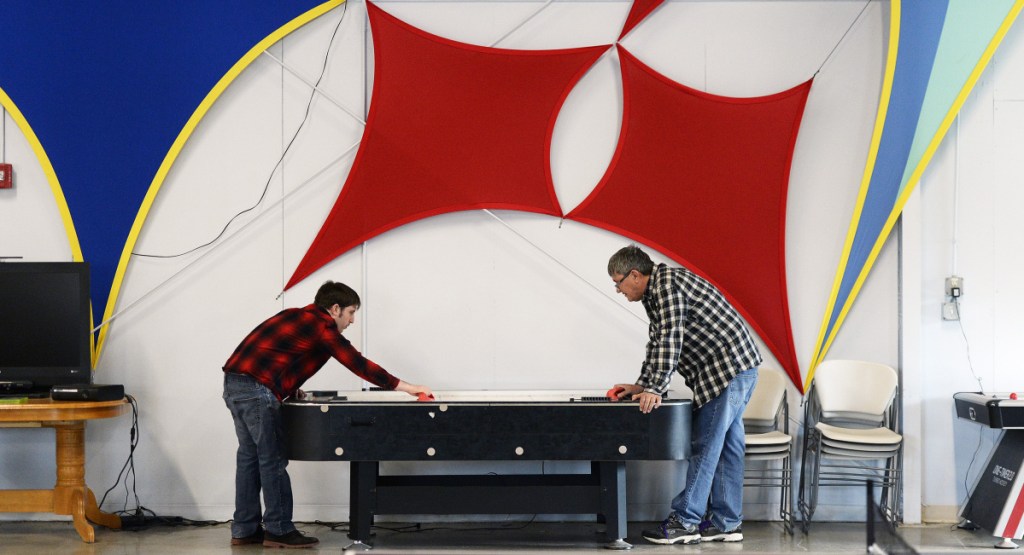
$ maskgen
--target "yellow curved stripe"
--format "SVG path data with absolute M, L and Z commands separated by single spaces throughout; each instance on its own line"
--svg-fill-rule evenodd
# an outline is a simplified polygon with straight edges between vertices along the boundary
M 102 322 L 107 322 L 113 314 L 131 255 L 146 218 L 159 191 L 162 186 L 171 167 L 199 123 L 226 88 L 266 49 L 300 27 L 344 3 L 346 0 L 329 0 L 293 19 L 259 42 L 231 67 L 212 89 L 196 109 L 175 140 L 160 166 L 147 192 L 128 236 L 117 267 Z M 100 331 L 94 355 L 94 366 L 98 361 L 110 326 L 104 324 Z
M 23 114 L 6 92 L 0 86 L 0 104 L 11 116 L 13 120 L 27 140 L 41 166 L 54 198 L 67 236 L 73 262 L 83 262 L 83 256 L 80 244 L 67 201 L 53 167 L 46 152 L 34 131 Z M 94 336 L 90 333 L 90 344 L 92 364 L 95 368 L 96 354 L 96 345 Z M 92 322 L 91 311 L 90 312 L 90 322 Z
M 820 356 L 823 357 L 829 348 L 875 262 L 879 254 L 908 200 L 952 124 L 995 52 L 1024 6 L 1024 0 L 1017 0 L 1012 7 L 991 40 L 949 109 L 917 165 L 909 178 L 873 247 L 839 315 Z M 809 384 L 813 373 L 814 365 L 807 380 Z
M 10 114 L 12 118 L 27 140 L 39 162 L 52 192 L 68 239 L 73 261 L 83 261 L 81 248 L 66 199 L 54 169 L 36 134 L 20 110 L 6 92 L 0 86 L 0 103 Z
M 892 0 L 891 6 L 889 42 L 884 78 L 874 130 L 857 201 L 836 274 L 833 287 L 825 313 L 807 375 L 804 380 L 803 387 L 805 392 L 813 379 L 816 367 L 820 362 L 831 343 L 837 329 L 845 314 L 841 314 L 829 335 L 828 342 L 823 349 L 822 344 L 840 289 L 845 268 L 846 268 L 870 184 L 886 119 L 891 96 L 899 44 L 901 13 L 901 0 Z

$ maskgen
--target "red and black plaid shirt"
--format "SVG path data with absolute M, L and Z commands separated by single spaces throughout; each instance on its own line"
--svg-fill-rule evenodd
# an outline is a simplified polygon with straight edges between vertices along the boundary
M 281 400 L 291 395 L 326 363 L 332 356 L 361 378 L 385 389 L 394 389 L 400 381 L 380 366 L 364 357 L 339 331 L 333 318 L 323 309 L 311 304 L 303 308 L 286 309 L 257 326 L 240 344 L 223 367 L 224 371 L 250 375 L 267 387 Z

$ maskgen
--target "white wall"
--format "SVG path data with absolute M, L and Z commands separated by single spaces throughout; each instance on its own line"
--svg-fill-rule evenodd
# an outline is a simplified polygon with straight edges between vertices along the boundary
M 1024 36 L 1019 26 L 1010 31 L 961 113 L 958 128 L 950 132 L 921 188 L 923 210 L 922 227 L 924 235 L 920 317 L 923 339 L 922 435 L 925 439 L 923 466 L 928 485 L 922 499 L 926 514 L 949 514 L 949 508 L 965 501 L 964 475 L 977 450 L 968 485 L 984 464 L 992 434 L 956 420 L 949 401 L 950 392 L 979 390 L 1005 392 L 1021 388 L 1015 346 L 1023 328 L 1019 317 L 1024 295 L 1017 281 L 1023 266 L 1018 255 L 1024 238 L 1018 222 L 1024 201 L 1019 185 L 1024 177 L 1018 158 L 1024 143 Z M 960 322 L 945 322 L 939 318 L 945 277 L 954 274 L 965 277 Z
M 356 324 L 345 334 L 369 356 L 402 378 L 439 389 L 599 388 L 636 378 L 647 332 L 642 308 L 617 299 L 605 271 L 606 258 L 628 240 L 579 223 L 519 212 L 464 212 L 435 217 L 394 229 L 347 253 L 277 298 L 328 212 L 352 163 L 352 154 L 332 162 L 361 136 L 362 126 L 324 98 L 315 98 L 309 119 L 258 209 L 238 220 L 214 249 L 169 260 L 136 258 L 129 267 L 118 307 L 133 305 L 112 324 L 95 381 L 122 384 L 139 400 L 141 440 L 134 457 L 141 503 L 161 514 L 230 519 L 233 501 L 234 438 L 230 417 L 221 400 L 221 366 L 245 332 L 280 308 L 307 304 L 324 279 L 347 281 L 364 296 Z M 755 96 L 785 90 L 816 75 L 794 154 L 787 220 L 787 263 L 795 344 L 802 366 L 811 358 L 861 178 L 879 93 L 885 49 L 888 3 L 855 1 L 680 1 L 670 1 L 623 42 L 639 58 L 678 82 L 724 96 Z M 958 501 L 950 396 L 976 386 L 967 373 L 959 327 L 938 319 L 943 277 L 950 273 L 952 185 L 959 185 L 958 273 L 966 278 L 963 321 L 976 371 L 990 388 L 1012 388 L 1013 308 L 1024 300 L 1010 282 L 1015 267 L 1001 255 L 1016 244 L 1012 155 L 1020 147 L 1021 98 L 1024 49 L 1013 31 L 966 107 L 959 139 L 959 179 L 954 179 L 952 135 L 922 182 L 919 241 L 911 245 L 922 264 L 921 304 L 920 322 L 922 417 L 907 425 L 920 436 L 921 451 L 906 463 L 924 467 L 913 503 L 947 507 Z M 255 202 L 304 112 L 310 89 L 265 55 L 233 82 L 198 128 L 169 175 L 134 250 L 158 255 L 185 251 L 214 237 L 232 216 Z M 613 152 L 621 111 L 616 56 L 609 52 L 569 96 L 555 129 L 552 162 L 557 194 L 566 211 L 582 200 L 599 179 Z M 0 255 L 13 251 L 41 261 L 71 258 L 49 190 L 26 142 L 6 115 L 6 155 L 18 172 L 17 190 L 0 193 Z M 890 239 L 829 355 L 900 364 L 898 243 Z M 417 26 L 455 40 L 490 45 L 544 3 L 536 2 L 384 1 L 380 7 Z M 509 48 L 554 48 L 613 42 L 628 11 L 627 1 L 557 1 L 498 45 Z M 363 3 L 352 1 L 332 51 L 322 90 L 357 113 L 365 113 L 373 68 Z M 291 465 L 298 520 L 347 520 L 348 468 L 343 464 L 296 462 Z M 0 487 L 47 487 L 53 480 L 51 432 L 0 429 Z M 631 463 L 628 489 L 631 519 L 660 519 L 683 479 L 683 463 Z M 87 479 L 99 494 L 113 483 L 128 453 L 129 418 L 89 424 Z M 270 49 L 290 67 L 314 81 L 341 11 L 336 9 Z M 860 497 L 832 491 L 824 496 L 821 518 L 862 519 Z M 359 380 L 333 361 L 307 384 L 307 389 L 358 389 Z M 774 495 L 748 491 L 748 518 L 769 517 Z M 479 472 L 539 472 L 539 464 L 466 464 Z M 120 509 L 125 493 L 118 489 L 104 509 Z M 792 391 L 794 427 L 801 418 L 798 393 Z

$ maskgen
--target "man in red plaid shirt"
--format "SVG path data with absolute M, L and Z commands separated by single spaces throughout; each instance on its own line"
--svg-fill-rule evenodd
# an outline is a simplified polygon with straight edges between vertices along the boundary
M 225 377 L 223 398 L 232 414 L 239 443 L 236 460 L 236 506 L 232 526 L 232 545 L 261 543 L 269 547 L 312 547 L 319 541 L 296 530 L 292 520 L 292 496 L 281 422 L 281 402 L 289 396 L 302 397 L 301 385 L 333 357 L 363 379 L 385 389 L 402 391 L 414 395 L 432 395 L 430 388 L 403 382 L 358 352 L 342 334 L 353 321 L 361 302 L 356 292 L 344 284 L 328 281 L 317 292 L 314 303 L 302 308 L 286 309 L 260 324 L 241 342 L 224 366 Z M 266 511 L 261 517 L 260 492 L 262 488 Z

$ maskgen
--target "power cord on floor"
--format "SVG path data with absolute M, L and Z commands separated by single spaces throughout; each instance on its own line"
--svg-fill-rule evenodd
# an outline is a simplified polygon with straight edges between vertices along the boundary
M 147 508 L 139 506 L 133 513 L 121 515 L 122 530 L 129 531 L 139 531 L 155 527 L 210 527 L 228 523 L 232 521 L 202 520 L 193 520 L 178 516 L 162 516 Z
M 212 526 L 225 523 L 230 521 L 196 520 L 187 519 L 179 516 L 162 516 L 147 508 L 142 505 L 136 490 L 136 474 L 134 466 L 134 454 L 140 440 L 139 413 L 137 400 L 132 395 L 125 395 L 132 408 L 132 421 L 130 432 L 129 454 L 113 485 L 104 493 L 98 505 L 101 509 L 107 497 L 124 480 L 125 500 L 121 510 L 111 513 L 121 517 L 121 530 L 136 531 L 155 526 Z M 128 508 L 129 499 L 133 497 L 136 505 L 132 510 Z

